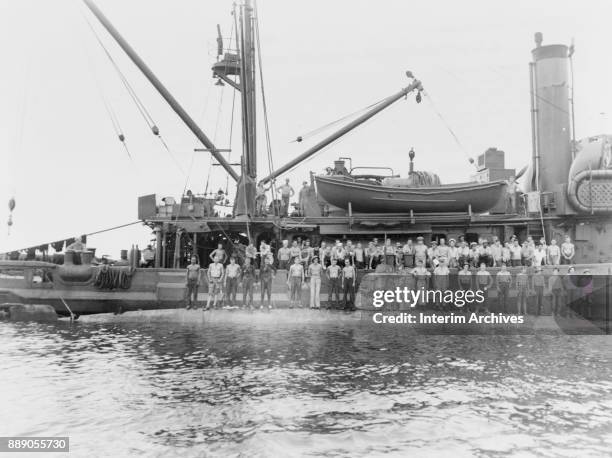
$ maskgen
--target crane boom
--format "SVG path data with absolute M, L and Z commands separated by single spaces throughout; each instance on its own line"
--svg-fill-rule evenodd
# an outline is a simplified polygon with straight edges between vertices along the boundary
M 395 94 L 392 95 L 365 113 L 330 135 L 300 155 L 267 176 L 261 180 L 262 184 L 268 182 L 288 171 L 292 168 L 346 134 L 389 106 L 414 90 L 421 91 L 423 90 L 421 82 L 415 79 L 412 83 Z M 411 77 L 411 73 L 407 72 L 408 76 Z
M 232 167 L 219 152 L 214 144 L 155 75 L 152 71 L 131 46 L 118 31 L 92 0 L 82 0 L 114 39 L 160 94 L 175 112 L 193 133 L 205 146 L 219 163 L 236 182 L 240 178 Z

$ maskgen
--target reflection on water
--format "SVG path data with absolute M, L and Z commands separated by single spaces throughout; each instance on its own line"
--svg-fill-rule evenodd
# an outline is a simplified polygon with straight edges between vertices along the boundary
M 406 336 L 400 327 L 372 327 L 346 315 L 299 311 L 275 311 L 270 314 L 218 312 L 211 317 L 200 312 L 168 311 L 114 316 L 84 317 L 75 324 L 0 323 L 0 406 L 3 414 L 0 435 L 70 435 L 73 456 L 182 456 L 223 455 L 274 456 L 327 455 L 352 457 L 384 454 L 429 456 L 504 455 L 547 449 L 550 456 L 602 456 L 612 449 L 612 338 L 604 336 Z

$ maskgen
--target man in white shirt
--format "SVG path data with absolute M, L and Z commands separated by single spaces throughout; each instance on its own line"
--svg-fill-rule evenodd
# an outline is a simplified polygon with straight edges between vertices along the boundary
M 281 193 L 281 202 L 282 200 L 281 209 L 281 216 L 288 216 L 290 203 L 290 199 L 295 193 L 294 189 L 290 185 L 290 180 L 286 178 L 285 184 L 280 186 L 277 190 Z

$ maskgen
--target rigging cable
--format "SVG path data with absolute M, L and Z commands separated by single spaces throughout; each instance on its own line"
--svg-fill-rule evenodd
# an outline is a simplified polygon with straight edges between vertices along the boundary
M 468 159 L 469 162 L 476 167 L 475 161 L 469 154 L 464 146 L 460 141 L 458 137 L 449 124 L 440 112 L 436 107 L 431 97 L 427 92 L 423 91 L 424 95 L 426 96 L 430 103 L 430 105 L 435 114 L 438 116 L 444 125 L 455 141 L 457 145 L 463 153 Z
M 83 16 L 93 34 L 117 73 L 119 77 L 138 110 L 153 134 L 155 136 L 159 139 L 162 145 L 180 171 L 185 175 L 185 172 L 182 167 L 173 154 L 165 141 L 161 135 L 160 131 L 153 118 L 143 103 L 114 59 L 89 20 L 84 16 Z
M 236 92 L 236 89 L 232 93 L 232 103 L 229 134 L 228 158 L 228 162 L 232 163 L 231 162 L 232 150 L 232 142 L 234 121 Z M 229 39 L 228 48 L 231 49 L 232 41 L 235 29 L 231 28 L 230 38 Z M 226 197 L 229 193 L 229 174 L 226 177 Z M 235 76 L 234 81 L 235 83 L 236 78 Z
M 133 159 L 127 144 L 125 136 L 118 117 L 115 112 L 102 87 L 101 83 L 96 74 L 94 66 L 87 44 L 84 41 L 83 47 L 89 67 L 91 73 L 100 97 L 104 105 L 107 114 L 111 122 L 114 131 L 126 152 L 131 162 Z M 90 23 L 87 24 L 91 27 Z M 86 21 L 88 20 L 84 17 Z
M 259 18 L 257 4 L 256 0 L 254 2 L 255 18 L 254 22 L 257 48 L 258 63 L 262 98 L 262 104 L 264 119 L 265 132 L 269 173 L 272 174 L 274 170 L 272 153 L 270 136 L 270 132 L 264 83 L 262 62 L 261 45 L 259 29 Z M 276 195 L 274 183 L 272 183 L 270 187 L 273 201 L 272 204 L 274 209 L 276 199 Z
M 388 97 L 382 99 L 367 106 L 339 118 L 335 120 L 303 134 L 299 136 L 295 139 L 290 142 L 300 142 L 305 139 L 317 134 L 343 121 L 355 116 L 361 114 L 385 101 Z

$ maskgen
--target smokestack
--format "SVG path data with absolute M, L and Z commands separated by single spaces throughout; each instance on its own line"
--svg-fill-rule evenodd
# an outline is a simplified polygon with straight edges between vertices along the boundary
M 564 199 L 563 185 L 568 184 L 568 174 L 572 162 L 570 120 L 569 89 L 569 69 L 568 46 L 559 44 L 542 45 L 542 34 L 538 32 L 535 36 L 536 47 L 532 50 L 533 62 L 533 102 L 535 106 L 536 145 L 537 153 L 536 173 L 538 178 L 540 192 L 555 192 L 557 200 Z

